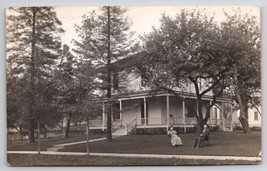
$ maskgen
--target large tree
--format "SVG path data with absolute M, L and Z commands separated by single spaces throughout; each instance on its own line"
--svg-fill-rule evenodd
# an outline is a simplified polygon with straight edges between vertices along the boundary
M 99 9 L 99 11 L 93 11 L 88 15 L 83 17 L 82 24 L 76 27 L 76 31 L 81 39 L 81 41 L 75 41 L 76 49 L 74 50 L 83 60 L 92 62 L 95 66 L 96 70 L 99 72 L 97 77 L 99 81 L 99 87 L 102 92 L 103 89 L 105 96 L 106 100 L 107 124 L 107 140 L 112 142 L 112 120 L 111 116 L 113 98 L 112 97 L 112 78 L 116 72 L 116 69 L 112 63 L 127 56 L 128 53 L 131 52 L 131 34 L 129 30 L 131 24 L 128 18 L 123 16 L 127 10 L 120 7 L 114 6 L 104 6 Z M 97 12 L 101 12 L 98 15 Z
M 53 72 L 55 68 L 56 61 L 60 54 L 59 51 L 61 44 L 60 36 L 63 31 L 61 28 L 61 23 L 57 17 L 53 7 L 21 7 L 17 8 L 9 8 L 7 11 L 7 60 L 8 68 L 7 72 L 8 80 L 8 117 L 14 115 L 14 112 L 28 124 L 27 128 L 29 129 L 29 142 L 35 142 L 34 135 L 35 122 L 41 118 L 51 119 L 53 117 L 44 117 L 50 113 L 55 113 L 55 107 L 50 105 L 53 104 L 52 94 L 54 89 L 53 82 Z M 16 110 L 10 108 L 14 105 L 16 106 Z M 19 98 L 15 102 L 14 98 Z
M 251 105 L 256 108 L 260 105 L 261 91 L 261 82 L 260 59 L 260 51 L 261 47 L 260 34 L 260 28 L 258 18 L 252 15 L 248 14 L 242 14 L 242 10 L 238 9 L 235 11 L 235 15 L 230 15 L 225 12 L 226 20 L 221 25 L 222 35 L 224 39 L 225 45 L 225 53 L 228 53 L 230 57 L 238 59 L 229 73 L 231 78 L 230 82 L 231 84 L 230 89 L 238 104 L 240 109 L 240 118 L 239 118 L 245 132 L 249 132 L 248 117 L 248 109 Z
M 224 43 L 219 26 L 214 21 L 213 17 L 208 17 L 205 13 L 205 11 L 193 11 L 193 12 L 182 10 L 174 19 L 164 14 L 163 15 L 160 21 L 161 25 L 158 29 L 154 28 L 152 32 L 144 36 L 144 49 L 147 53 L 147 57 L 142 70 L 145 73 L 148 84 L 149 83 L 153 90 L 165 90 L 174 95 L 178 98 L 185 101 L 193 110 L 198 123 L 197 130 L 198 134 L 203 129 L 203 125 L 206 123 L 210 116 L 210 109 L 216 102 L 216 97 L 221 96 L 227 84 L 228 76 L 229 71 L 237 59 L 229 56 L 224 51 Z M 194 91 L 197 98 L 195 102 L 182 98 L 181 94 L 176 93 L 176 90 L 186 91 L 186 89 L 190 84 L 194 86 Z M 214 96 L 211 104 L 204 104 L 202 99 L 206 95 Z M 202 109 L 205 105 L 207 113 L 203 114 Z

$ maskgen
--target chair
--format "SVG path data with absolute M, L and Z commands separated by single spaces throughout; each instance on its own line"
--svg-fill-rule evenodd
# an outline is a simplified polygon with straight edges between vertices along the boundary
M 204 146 L 208 146 L 209 144 L 209 134 L 203 137 L 199 137 L 199 146 L 204 147 Z

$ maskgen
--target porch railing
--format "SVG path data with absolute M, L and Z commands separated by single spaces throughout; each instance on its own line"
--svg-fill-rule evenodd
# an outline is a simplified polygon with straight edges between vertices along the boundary
M 134 119 L 126 125 L 129 127 L 129 125 L 133 125 L 131 127 L 135 125 L 166 125 L 167 123 L 167 118 L 165 117 L 157 117 L 153 118 L 144 118 Z M 170 117 L 169 120 L 169 124 L 172 125 L 193 125 L 197 124 L 197 121 L 195 117 L 184 117 L 186 118 L 180 117 Z M 103 120 L 90 120 L 89 122 L 89 126 L 92 127 L 102 127 L 103 125 Z M 122 120 L 113 120 L 112 126 L 113 132 L 122 126 Z M 207 123 L 208 124 L 212 126 L 221 124 L 221 119 L 209 119 Z M 104 126 L 106 126 L 106 122 L 104 122 Z
M 112 129 L 113 132 L 120 128 L 122 124 L 122 120 L 113 120 Z
M 137 119 L 137 125 L 166 125 L 167 123 L 167 118 L 165 117 L 160 117 L 156 118 L 145 118 Z M 178 117 L 180 118 L 176 117 L 170 117 L 169 120 L 169 124 L 172 125 L 193 125 L 197 124 L 197 122 L 196 118 L 188 118 Z
M 103 126 L 103 120 L 89 120 L 89 126 L 92 127 L 99 127 Z
M 207 122 L 207 124 L 213 126 L 220 125 L 221 123 L 221 119 L 209 119 Z
M 136 118 L 134 119 L 130 122 L 127 124 L 125 124 L 125 134 L 127 135 L 131 130 L 135 129 L 135 128 L 137 124 L 137 119 Z

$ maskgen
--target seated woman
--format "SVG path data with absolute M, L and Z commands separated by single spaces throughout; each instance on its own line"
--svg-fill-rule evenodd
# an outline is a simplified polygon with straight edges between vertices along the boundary
M 176 135 L 178 134 L 177 133 L 173 128 L 173 126 L 171 126 L 168 132 L 168 134 L 171 138 L 171 144 L 173 147 L 178 146 L 182 146 L 182 142 L 180 137 Z

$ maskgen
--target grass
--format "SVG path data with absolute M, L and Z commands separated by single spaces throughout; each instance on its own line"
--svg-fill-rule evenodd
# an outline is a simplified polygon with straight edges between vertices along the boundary
M 72 156 L 50 155 L 41 155 L 33 154 L 35 155 L 15 154 L 7 154 L 7 160 L 9 165 L 16 166 L 164 166 L 199 165 L 221 165 L 240 164 L 238 165 L 245 164 L 259 164 L 259 162 L 249 161 L 235 161 L 227 160 L 223 161 L 215 160 L 200 160 L 178 159 L 173 159 L 139 158 L 131 158 L 109 157 L 83 156 Z
M 172 147 L 170 144 L 170 138 L 166 135 L 132 135 L 124 136 L 113 139 L 112 144 L 106 141 L 102 141 L 94 142 L 90 143 L 90 152 L 109 153 L 120 153 L 151 154 L 155 154 L 194 155 L 201 155 L 242 156 L 258 156 L 261 149 L 261 132 L 252 132 L 246 134 L 242 132 L 212 132 L 210 135 L 210 144 L 209 146 L 197 149 L 192 149 L 193 144 L 195 135 L 193 134 L 183 134 L 179 135 L 183 142 L 183 146 L 179 147 Z M 86 144 L 87 143 L 83 144 L 68 146 L 61 150 L 67 152 L 86 152 Z
M 49 148 L 53 147 L 53 145 L 60 144 L 68 143 L 72 142 L 83 141 L 87 140 L 85 135 L 81 136 L 69 136 L 68 138 L 60 137 L 55 138 L 41 139 L 40 143 L 40 147 L 41 151 L 46 151 L 48 147 Z M 26 141 L 15 141 L 13 142 L 8 142 L 7 145 L 7 150 L 10 151 L 37 151 L 38 147 L 38 143 L 30 143 L 30 144 Z M 90 135 L 90 138 L 88 139 L 94 139 L 98 138 L 105 137 L 105 135 Z
M 258 156 L 259 152 L 261 149 L 261 132 L 252 132 L 248 133 L 238 132 L 211 132 L 210 137 L 210 145 L 206 147 L 195 149 L 191 148 L 193 144 L 195 136 L 194 134 L 183 134 L 179 135 L 183 142 L 183 146 L 179 147 L 172 147 L 170 144 L 170 138 L 166 135 L 129 135 L 116 138 L 110 143 L 105 140 L 96 142 L 90 142 L 90 152 L 109 153 L 121 153 L 144 154 L 162 154 L 185 155 L 202 155 L 251 156 Z M 259 164 L 258 160 L 254 162 L 248 161 L 235 161 L 227 160 L 223 161 L 215 160 L 199 160 L 179 159 L 175 159 L 137 158 L 108 157 L 84 156 L 68 156 L 52 155 L 8 154 L 7 159 L 8 163 L 14 166 L 27 166 L 31 165 L 36 166 L 56 166 L 65 165 L 73 166 L 77 165 L 82 166 L 121 166 L 166 165 L 213 165 L 224 164 L 222 165 L 231 164 Z M 86 136 L 80 136 L 78 137 L 71 137 L 67 139 L 60 138 L 54 139 L 42 140 L 41 145 L 43 150 L 56 144 L 85 140 Z M 37 151 L 37 143 L 33 144 L 28 144 L 25 142 L 8 143 L 8 150 L 30 150 Z M 83 144 L 67 146 L 60 151 L 79 152 L 86 152 L 86 143 Z M 91 139 L 98 138 L 100 136 L 91 136 Z

